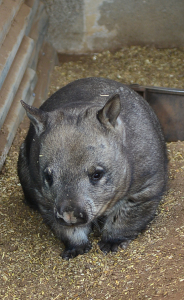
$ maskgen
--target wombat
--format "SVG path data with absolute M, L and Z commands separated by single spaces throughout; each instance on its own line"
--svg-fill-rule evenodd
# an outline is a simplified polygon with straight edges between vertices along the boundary
M 165 190 L 167 179 L 167 159 L 165 142 L 159 122 L 155 114 L 147 102 L 139 95 L 127 86 L 112 80 L 101 78 L 92 77 L 77 80 L 67 85 L 56 92 L 37 109 L 21 101 L 31 122 L 28 133 L 21 147 L 18 162 L 18 173 L 27 202 L 38 209 L 46 222 L 65 245 L 65 250 L 62 255 L 63 258 L 68 259 L 87 252 L 91 247 L 88 236 L 94 226 L 100 228 L 101 236 L 99 247 L 103 252 L 116 251 L 120 245 L 124 249 L 131 240 L 135 239 L 138 235 L 154 217 L 156 209 Z

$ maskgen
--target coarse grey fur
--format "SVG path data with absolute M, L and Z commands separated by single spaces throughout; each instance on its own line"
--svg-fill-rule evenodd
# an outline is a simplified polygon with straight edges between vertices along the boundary
M 99 246 L 103 252 L 117 251 L 118 246 L 124 247 L 140 233 L 153 218 L 159 202 L 165 190 L 167 178 L 167 163 L 166 148 L 161 128 L 156 116 L 146 101 L 138 94 L 123 84 L 110 80 L 96 77 L 77 80 L 65 86 L 54 94 L 37 109 L 22 102 L 31 123 L 26 139 L 21 146 L 18 163 L 18 173 L 26 199 L 29 204 L 38 208 L 44 219 L 65 245 L 65 250 L 62 257 L 68 259 L 87 252 L 91 248 L 88 236 L 94 225 L 99 227 L 101 231 L 101 239 Z

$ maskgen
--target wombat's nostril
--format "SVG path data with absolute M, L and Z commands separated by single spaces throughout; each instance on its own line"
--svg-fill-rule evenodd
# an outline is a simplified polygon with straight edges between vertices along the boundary
M 56 219 L 63 225 L 70 225 L 74 224 L 76 225 L 83 224 L 87 223 L 88 219 L 86 212 L 82 211 L 78 208 L 72 208 L 71 210 L 71 207 L 66 207 L 63 209 L 62 209 L 59 207 L 55 207 L 54 212 Z

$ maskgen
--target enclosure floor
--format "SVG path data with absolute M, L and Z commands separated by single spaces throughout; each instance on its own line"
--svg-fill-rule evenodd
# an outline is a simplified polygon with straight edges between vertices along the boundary
M 89 253 L 64 262 L 60 255 L 64 248 L 61 242 L 55 237 L 51 231 L 43 222 L 39 213 L 32 210 L 23 203 L 23 193 L 17 176 L 16 167 L 19 148 L 26 134 L 29 125 L 27 117 L 19 128 L 15 139 L 0 176 L 1 226 L 1 278 L 0 287 L 1 299 L 42 299 L 46 300 L 77 299 L 99 300 L 106 299 L 128 300 L 147 299 L 184 299 L 184 183 L 184 142 L 168 143 L 169 167 L 169 177 L 168 192 L 160 204 L 155 218 L 144 233 L 140 234 L 138 238 L 130 244 L 126 250 L 119 249 L 118 253 L 112 253 L 105 255 L 99 250 L 96 237 L 91 234 L 92 248 Z M 168 50 L 159 50 L 146 48 L 132 47 L 113 54 L 107 52 L 97 55 L 75 59 L 71 62 L 61 62 L 60 66 L 55 68 L 52 77 L 50 88 L 50 94 L 72 80 L 88 76 L 100 76 L 118 80 L 124 83 L 137 83 L 143 85 L 169 86 L 184 89 L 184 52 L 176 49 Z

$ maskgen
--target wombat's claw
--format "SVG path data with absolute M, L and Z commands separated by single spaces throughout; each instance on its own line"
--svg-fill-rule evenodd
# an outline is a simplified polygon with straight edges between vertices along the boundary
M 70 260 L 68 259 L 73 258 L 79 255 L 81 255 L 88 252 L 91 249 L 91 245 L 86 245 L 85 247 L 83 246 L 77 248 L 67 249 L 61 254 L 62 258 L 66 260 Z
M 102 252 L 106 253 L 113 252 L 117 252 L 119 246 L 119 242 L 118 244 L 116 243 L 110 242 L 106 242 L 100 241 L 98 244 Z
M 120 243 L 114 242 L 108 242 L 108 241 L 106 242 L 100 241 L 98 244 L 102 252 L 103 251 L 105 253 L 113 252 L 117 252 L 118 251 L 118 247 L 121 247 L 122 249 L 126 249 L 128 246 L 131 240 L 126 240 L 128 241 L 118 242 Z
M 127 240 L 127 241 L 122 242 L 119 246 L 123 249 L 125 250 L 125 248 L 126 250 L 129 244 L 130 244 L 131 240 Z

